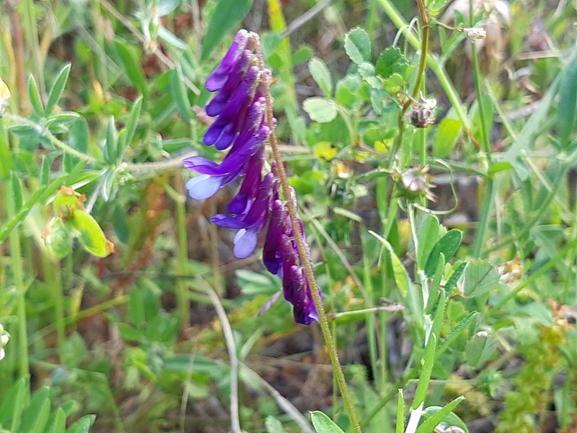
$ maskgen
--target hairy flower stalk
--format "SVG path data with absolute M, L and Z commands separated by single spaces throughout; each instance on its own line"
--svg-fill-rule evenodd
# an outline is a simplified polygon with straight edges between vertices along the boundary
M 234 255 L 239 258 L 248 257 L 256 249 L 259 234 L 267 227 L 263 249 L 263 261 L 268 270 L 282 279 L 284 298 L 292 304 L 295 321 L 307 325 L 315 321 L 319 322 L 334 373 L 355 433 L 361 433 L 360 425 L 347 387 L 334 342 L 322 304 L 322 294 L 317 285 L 302 222 L 298 214 L 295 194 L 288 182 L 274 132 L 276 124 L 273 114 L 270 90 L 271 74 L 264 64 L 258 35 L 240 29 L 221 63 L 209 77 L 205 85 L 208 91 L 219 92 L 206 107 L 207 115 L 218 117 L 202 139 L 206 145 L 214 145 L 218 150 L 231 149 L 220 164 L 200 157 L 187 158 L 184 162 L 184 166 L 202 174 L 187 181 L 187 188 L 191 197 L 199 200 L 210 197 L 226 185 L 242 177 L 242 181 L 236 195 L 227 206 L 228 215 L 215 215 L 211 219 L 214 223 L 239 230 L 234 239 Z M 267 140 L 271 144 L 274 161 L 271 165 L 271 171 L 263 176 L 264 160 L 264 144 Z
M 199 156 L 184 159 L 184 166 L 200 174 L 189 180 L 186 185 L 189 194 L 193 199 L 202 200 L 211 197 L 228 184 L 241 179 L 238 191 L 227 207 L 228 214 L 218 214 L 211 217 L 212 222 L 221 226 L 238 230 L 234 238 L 234 255 L 238 258 L 246 258 L 256 250 L 260 233 L 266 230 L 263 254 L 263 260 L 268 270 L 282 279 L 284 298 L 293 305 L 295 322 L 307 325 L 319 319 L 317 309 L 313 300 L 311 284 L 303 267 L 303 258 L 295 239 L 295 226 L 289 215 L 287 199 L 296 207 L 295 191 L 290 191 L 291 197 L 282 199 L 279 189 L 280 181 L 273 161 L 271 172 L 264 173 L 264 147 L 271 134 L 276 120 L 269 122 L 266 115 L 267 103 L 266 94 L 270 71 L 262 67 L 255 51 L 259 43 L 258 35 L 240 29 L 221 63 L 208 78 L 205 85 L 208 90 L 217 94 L 206 107 L 206 114 L 217 118 L 202 137 L 204 144 L 220 150 L 230 149 L 220 164 Z M 296 229 L 304 239 L 304 230 L 300 218 L 296 223 Z M 313 281 L 315 288 L 320 297 L 321 292 Z M 308 247 L 305 252 L 308 258 Z

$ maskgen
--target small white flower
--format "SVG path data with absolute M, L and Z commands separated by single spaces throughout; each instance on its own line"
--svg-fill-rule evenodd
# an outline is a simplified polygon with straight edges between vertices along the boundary
M 5 109 L 9 104 L 8 100 L 10 99 L 11 95 L 10 91 L 9 91 L 8 87 L 0 77 L 0 117 L 2 117 L 5 111 Z
M 485 29 L 481 27 L 474 27 L 470 28 L 464 28 L 463 31 L 468 38 L 472 40 L 476 40 L 485 39 L 487 35 Z
M 0 326 L 0 360 L 1 360 L 5 357 L 5 353 L 4 346 L 8 343 L 10 336 L 4 329 L 3 325 L 1 323 Z

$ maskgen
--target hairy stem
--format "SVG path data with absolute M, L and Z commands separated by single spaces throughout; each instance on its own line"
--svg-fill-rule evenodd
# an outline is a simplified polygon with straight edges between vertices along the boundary
M 267 75 L 264 80 L 266 104 L 266 116 L 271 133 L 269 139 L 274 159 L 276 163 L 276 173 L 280 181 L 283 193 L 286 199 L 289 214 L 297 247 L 306 276 L 311 289 L 312 297 L 317 310 L 322 334 L 332 365 L 336 380 L 339 386 L 349 418 L 354 429 L 357 433 L 361 433 L 360 426 L 353 403 L 347 388 L 343 371 L 339 361 L 337 351 L 319 293 L 316 289 L 317 285 L 313 267 L 302 235 L 299 229 L 298 211 L 292 199 L 292 194 L 283 162 L 278 146 L 278 142 L 274 131 L 275 127 L 272 98 L 270 91 L 270 75 Z M 257 44 L 257 52 L 261 70 L 265 70 L 264 58 L 259 44 Z
M 4 115 L 8 122 L 17 125 L 25 125 L 34 129 L 45 138 L 50 141 L 50 143 L 67 153 L 80 159 L 89 162 L 96 162 L 96 160 L 93 156 L 80 152 L 57 138 L 45 127 L 25 117 L 9 114 Z

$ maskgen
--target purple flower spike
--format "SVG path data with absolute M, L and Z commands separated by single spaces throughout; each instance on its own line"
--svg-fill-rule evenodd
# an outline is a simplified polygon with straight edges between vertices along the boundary
M 233 41 L 226 54 L 221 62 L 208 78 L 205 84 L 206 89 L 212 92 L 219 90 L 225 83 L 231 70 L 238 61 L 249 41 L 250 35 L 248 31 L 241 29 L 237 33 Z
M 205 87 L 212 92 L 218 92 L 205 108 L 206 114 L 217 118 L 208 128 L 203 138 L 204 144 L 220 150 L 230 149 L 220 164 L 200 156 L 189 157 L 184 160 L 185 167 L 196 171 L 199 175 L 187 181 L 186 187 L 190 196 L 200 201 L 211 197 L 222 188 L 240 178 L 241 182 L 236 194 L 226 207 L 229 214 L 216 214 L 210 220 L 220 226 L 237 230 L 233 240 L 233 253 L 238 258 L 246 258 L 253 254 L 258 245 L 260 233 L 267 227 L 262 254 L 264 264 L 269 271 L 282 279 L 282 293 L 285 299 L 293 305 L 294 322 L 308 325 L 319 318 L 313 300 L 311 286 L 303 268 L 303 260 L 294 238 L 295 230 L 305 237 L 304 228 L 300 217 L 293 225 L 288 214 L 286 200 L 290 200 L 296 206 L 295 190 L 288 191 L 288 197 L 281 201 L 276 161 L 271 163 L 272 171 L 263 176 L 265 144 L 276 124 L 276 119 L 267 117 L 267 109 L 270 98 L 268 91 L 271 75 L 270 69 L 261 69 L 258 56 L 259 36 L 241 29 L 236 35 L 233 42 L 222 61 L 206 80 Z M 305 244 L 303 252 L 310 261 L 309 246 Z M 317 290 L 322 299 L 320 290 L 316 285 L 312 290 Z

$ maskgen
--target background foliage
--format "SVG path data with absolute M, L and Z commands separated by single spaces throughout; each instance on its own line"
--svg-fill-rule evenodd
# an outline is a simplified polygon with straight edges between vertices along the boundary
M 577 141 L 575 126 L 577 97 L 576 12 L 574 3 L 521 0 L 426 1 L 430 25 L 422 27 L 416 2 L 383 0 L 345 1 L 212 0 L 208 1 L 5 1 L 0 4 L 0 172 L 2 199 L 0 206 L 0 354 L 0 432 L 225 432 L 236 418 L 246 432 L 345 431 L 351 427 L 335 389 L 319 328 L 294 326 L 290 306 L 280 300 L 260 316 L 259 310 L 279 289 L 279 281 L 265 273 L 258 255 L 239 262 L 231 255 L 232 234 L 209 223 L 208 217 L 223 208 L 224 196 L 197 203 L 185 197 L 184 183 L 192 174 L 181 169 L 182 158 L 194 154 L 218 158 L 200 142 L 209 120 L 202 110 L 210 96 L 202 83 L 221 58 L 237 27 L 260 33 L 267 63 L 275 75 L 273 93 L 283 154 L 289 164 L 334 335 L 364 432 L 440 431 L 571 432 L 577 428 L 577 330 Z M 481 25 L 488 37 L 472 42 L 461 29 Z

